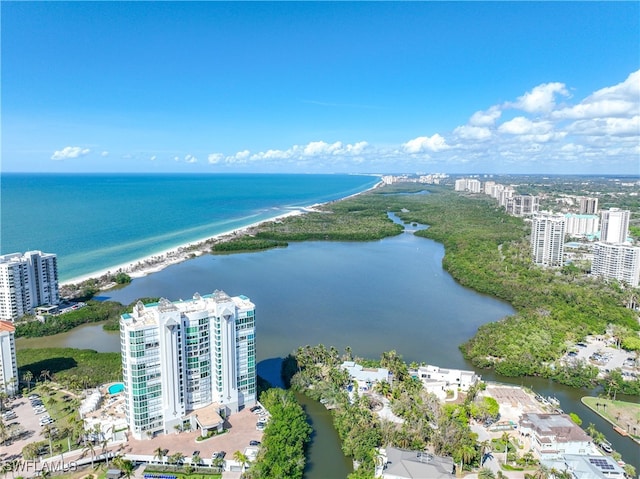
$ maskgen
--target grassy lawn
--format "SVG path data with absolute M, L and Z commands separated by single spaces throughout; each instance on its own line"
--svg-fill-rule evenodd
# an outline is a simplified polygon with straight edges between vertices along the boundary
M 144 469 L 144 474 L 163 476 L 173 476 L 179 479 L 221 479 L 222 475 L 217 473 L 203 472 L 202 468 L 188 474 L 181 468 L 182 470 L 177 471 L 171 466 L 165 467 L 149 466 Z
M 622 401 L 616 401 L 603 398 L 593 397 L 588 396 L 581 399 L 584 404 L 604 418 L 626 431 L 636 439 L 640 439 L 640 404 Z

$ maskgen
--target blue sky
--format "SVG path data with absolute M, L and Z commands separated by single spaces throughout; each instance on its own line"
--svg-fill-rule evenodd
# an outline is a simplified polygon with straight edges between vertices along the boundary
M 53 172 L 435 172 L 639 174 L 640 167 L 640 2 L 273 2 L 2 2 L 1 13 L 2 171 Z

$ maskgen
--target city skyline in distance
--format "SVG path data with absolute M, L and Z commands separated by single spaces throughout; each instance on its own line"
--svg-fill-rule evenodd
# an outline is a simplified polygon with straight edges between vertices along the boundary
M 638 174 L 640 160 L 640 60 L 638 56 L 640 5 L 636 2 L 391 2 L 2 2 L 2 172 L 352 173 L 393 172 L 600 174 Z

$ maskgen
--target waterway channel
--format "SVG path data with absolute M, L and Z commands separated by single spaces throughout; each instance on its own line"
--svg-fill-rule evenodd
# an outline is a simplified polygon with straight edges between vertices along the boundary
M 354 354 L 361 357 L 379 357 L 382 352 L 394 349 L 407 361 L 425 362 L 445 367 L 473 369 L 462 356 L 457 346 L 472 336 L 480 325 L 514 313 L 509 305 L 460 286 L 441 267 L 444 250 L 441 244 L 412 235 L 415 226 L 407 225 L 405 234 L 373 242 L 314 242 L 292 243 L 289 247 L 256 253 L 204 256 L 187 261 L 134 281 L 122 289 L 104 293 L 102 298 L 128 304 L 141 297 L 165 297 L 171 300 L 190 297 L 196 292 L 205 294 L 219 288 L 231 295 L 246 294 L 256 305 L 257 327 L 257 359 L 264 365 L 266 360 L 283 357 L 303 345 L 323 344 L 343 349 L 350 345 Z M 585 426 L 594 422 L 626 460 L 640 470 L 640 446 L 614 433 L 610 425 L 581 404 L 580 396 L 597 395 L 597 391 L 580 391 L 537 378 L 503 378 L 479 369 L 484 379 L 528 386 L 543 395 L 557 396 L 564 411 L 578 413 Z M 339 479 L 347 475 L 351 466 L 341 453 L 339 443 L 328 414 L 319 404 L 303 400 L 316 430 L 310 450 L 305 479 Z M 17 347 L 72 347 L 120 352 L 118 332 L 106 332 L 97 324 L 89 324 L 57 336 L 17 340 Z

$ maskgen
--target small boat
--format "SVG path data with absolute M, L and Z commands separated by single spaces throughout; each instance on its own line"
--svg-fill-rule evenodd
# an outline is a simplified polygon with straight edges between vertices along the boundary
M 559 406 L 560 404 L 559 400 L 554 396 L 548 396 L 547 399 L 547 401 L 551 404 L 555 406 Z
M 615 431 L 621 435 L 623 436 L 627 436 L 629 435 L 627 431 L 618 426 L 613 426 L 614 431 Z

